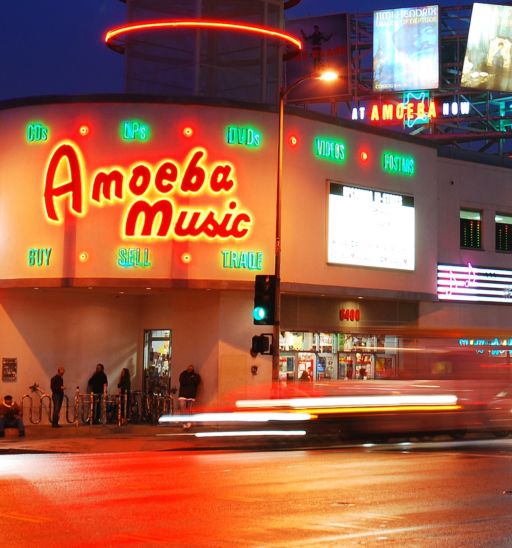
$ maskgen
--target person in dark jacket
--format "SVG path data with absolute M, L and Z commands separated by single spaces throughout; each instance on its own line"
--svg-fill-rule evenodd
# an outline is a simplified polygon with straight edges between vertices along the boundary
M 179 381 L 179 389 L 178 398 L 180 411 L 190 413 L 191 411 L 193 402 L 195 402 L 198 387 L 201 381 L 200 375 L 194 371 L 194 365 L 190 365 L 180 374 Z
M 118 388 L 120 389 L 121 411 L 122 422 L 125 423 L 127 422 L 130 406 L 130 401 L 131 383 L 130 372 L 128 368 L 123 368 L 119 379 Z
M 65 387 L 64 386 L 63 376 L 65 372 L 65 368 L 59 367 L 56 375 L 51 378 L 52 404 L 53 402 L 52 425 L 53 428 L 60 427 L 59 423 L 59 416 L 63 401 Z
M 5 432 L 4 434 L 5 427 L 17 427 L 20 437 L 25 436 L 25 429 L 18 404 L 14 402 L 11 395 L 4 395 L 3 401 L 0 405 L 0 438 L 4 438 Z
M 88 382 L 89 391 L 93 392 L 94 402 L 94 412 L 93 421 L 96 425 L 100 423 L 101 413 L 101 405 L 102 397 L 108 386 L 108 381 L 105 373 L 103 364 L 99 363 L 96 367 L 96 371 L 91 377 Z

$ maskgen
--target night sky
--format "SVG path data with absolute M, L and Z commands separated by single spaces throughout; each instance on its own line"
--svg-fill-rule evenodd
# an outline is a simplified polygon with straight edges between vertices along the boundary
M 118 0 L 6 0 L 1 4 L 0 16 L 0 100 L 38 95 L 124 92 L 124 74 L 123 57 L 108 49 L 103 43 L 103 35 L 106 29 L 126 22 L 126 4 Z M 287 18 L 296 18 L 346 12 L 369 12 L 373 10 L 418 5 L 430 3 L 399 0 L 361 0 L 349 3 L 338 0 L 302 0 L 301 4 L 285 13 Z M 458 3 L 449 0 L 439 4 L 447 5 Z

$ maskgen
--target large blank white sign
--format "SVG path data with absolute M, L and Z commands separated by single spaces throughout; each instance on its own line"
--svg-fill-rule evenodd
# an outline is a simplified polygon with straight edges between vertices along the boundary
M 328 263 L 408 270 L 415 270 L 415 220 L 414 197 L 370 189 L 359 188 L 338 183 L 330 182 L 328 204 Z

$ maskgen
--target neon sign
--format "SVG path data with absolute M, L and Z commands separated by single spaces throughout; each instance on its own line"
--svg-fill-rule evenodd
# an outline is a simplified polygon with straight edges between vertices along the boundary
M 145 21 L 137 23 L 133 23 L 112 29 L 106 33 L 104 38 L 106 45 L 114 49 L 121 47 L 117 44 L 113 44 L 115 40 L 119 41 L 121 36 L 141 32 L 180 29 L 194 29 L 221 30 L 239 32 L 244 32 L 250 34 L 254 34 L 264 38 L 272 38 L 283 41 L 289 45 L 292 45 L 300 51 L 302 48 L 302 42 L 294 36 L 278 29 L 242 23 L 203 20 L 199 19 L 193 20 L 173 20 Z
M 333 161 L 339 163 L 343 163 L 345 160 L 345 142 L 337 139 L 322 137 L 316 137 L 314 140 L 314 153 L 316 157 L 327 160 Z
M 127 141 L 134 141 L 145 142 L 149 140 L 150 136 L 150 127 L 142 121 L 138 120 L 129 120 L 121 122 L 120 128 L 120 135 L 122 140 Z
M 222 259 L 222 267 L 226 269 L 239 269 L 256 270 L 261 271 L 263 263 L 263 253 L 259 251 L 238 251 L 224 250 L 221 251 Z
M 390 152 L 383 152 L 382 157 L 382 169 L 386 172 L 393 174 L 413 176 L 415 172 L 415 160 L 412 156 L 408 156 Z
M 50 266 L 50 257 L 52 252 L 52 248 L 30 248 L 28 251 L 28 265 L 31 267 L 35 267 Z
M 437 268 L 437 295 L 440 300 L 475 302 L 491 302 L 512 304 L 512 270 L 474 268 L 470 262 L 467 266 L 457 265 L 447 265 L 439 264 Z
M 44 124 L 40 122 L 29 122 L 26 127 L 26 141 L 30 143 L 41 142 L 46 142 L 49 138 L 49 128 Z
M 262 142 L 262 136 L 260 132 L 252 127 L 236 126 L 228 126 L 226 129 L 226 142 L 230 145 L 238 145 L 250 148 L 257 148 L 261 146 Z
M 43 207 L 48 221 L 61 225 L 64 217 L 62 210 L 65 206 L 74 217 L 85 217 L 88 206 L 98 206 L 126 204 L 120 231 L 122 238 L 175 240 L 226 239 L 242 240 L 249 235 L 253 222 L 252 216 L 232 195 L 237 185 L 233 165 L 228 162 L 219 162 L 206 165 L 207 150 L 199 147 L 192 149 L 182 163 L 165 157 L 156 166 L 142 161 L 125 168 L 116 166 L 97 169 L 91 176 L 87 177 L 85 161 L 79 147 L 71 141 L 63 141 L 54 148 L 48 161 L 44 181 Z M 206 195 L 225 199 L 221 207 L 194 207 L 192 198 Z M 179 197 L 186 198 L 187 206 L 180 207 Z
M 131 248 L 118 248 L 118 255 L 117 264 L 123 268 L 146 268 L 151 267 L 150 254 L 150 250 L 147 248 L 138 248 L 135 247 Z
M 353 106 L 351 112 L 351 119 L 358 121 L 366 121 L 381 125 L 385 124 L 392 125 L 402 124 L 410 129 L 416 125 L 429 124 L 432 118 L 458 116 L 467 116 L 470 112 L 470 103 L 467 101 L 445 101 L 440 106 L 437 102 L 430 98 L 427 92 L 409 92 L 403 96 L 403 102 L 372 103 L 368 105 Z

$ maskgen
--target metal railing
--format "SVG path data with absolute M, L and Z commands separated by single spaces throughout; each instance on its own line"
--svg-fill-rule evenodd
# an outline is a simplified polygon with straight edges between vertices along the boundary
M 175 414 L 175 404 L 173 396 L 163 396 L 158 394 L 135 391 L 129 394 L 108 394 L 80 393 L 78 386 L 72 400 L 65 394 L 60 415 L 69 424 L 81 425 L 104 424 L 116 424 L 120 426 L 130 423 L 135 424 L 157 424 L 160 417 L 166 414 Z M 35 383 L 31 388 L 32 393 L 23 395 L 21 402 L 21 409 L 24 418 L 28 419 L 31 424 L 39 424 L 46 422 L 51 423 L 53 404 L 51 395 L 40 389 Z

